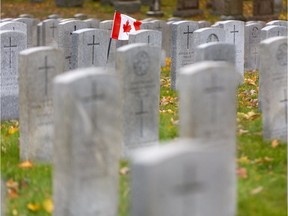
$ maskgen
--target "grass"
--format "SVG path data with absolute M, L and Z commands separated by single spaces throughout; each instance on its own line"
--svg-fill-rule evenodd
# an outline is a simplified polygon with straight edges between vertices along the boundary
M 238 216 L 282 216 L 287 215 L 287 154 L 286 145 L 277 141 L 262 141 L 262 126 L 261 115 L 258 111 L 257 105 L 258 89 L 258 73 L 246 72 L 244 84 L 238 90 L 237 131 L 237 141 L 238 153 L 237 157 L 238 173 Z M 52 198 L 52 167 L 48 165 L 21 163 L 19 159 L 19 126 L 17 121 L 1 122 L 1 174 L 7 186 L 6 194 L 7 216 L 51 216 Z M 53 0 L 45 0 L 41 3 L 33 3 L 26 0 L 2 0 L 1 5 L 1 18 L 16 17 L 23 13 L 29 13 L 40 19 L 46 18 L 49 14 L 57 13 L 65 17 L 71 17 L 77 13 L 84 13 L 91 17 L 103 19 L 112 19 L 114 9 L 110 6 L 101 6 L 98 1 L 87 0 L 83 7 L 69 8 L 57 8 Z M 176 91 L 170 91 L 169 67 L 163 67 L 161 75 L 160 110 L 160 122 L 159 129 L 160 141 L 170 140 L 178 136 L 178 100 Z M 128 216 L 129 208 L 129 170 L 127 161 L 122 161 L 120 165 L 119 210 L 119 216 Z M 171 17 L 176 4 L 175 0 L 164 0 L 162 4 L 162 9 L 165 13 L 164 19 Z M 204 15 L 192 19 L 199 20 L 204 19 L 213 22 L 219 20 L 219 17 L 210 15 L 205 8 L 206 1 L 201 1 L 200 6 L 204 11 Z M 244 1 L 244 14 L 249 16 L 252 12 L 252 1 Z M 141 19 L 146 18 L 145 14 L 149 7 L 142 7 L 140 13 L 130 14 L 136 18 Z M 288 16 L 283 13 L 280 18 L 284 19 Z M 287 6 L 287 0 L 282 3 Z M 167 64 L 171 64 L 168 59 Z

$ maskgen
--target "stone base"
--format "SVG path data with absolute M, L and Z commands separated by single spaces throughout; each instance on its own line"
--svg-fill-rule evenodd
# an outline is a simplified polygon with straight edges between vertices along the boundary
M 247 20 L 261 20 L 265 21 L 270 20 L 276 20 L 278 19 L 278 15 L 274 15 L 275 14 L 271 15 L 267 15 L 257 16 L 248 17 Z
M 203 13 L 203 11 L 199 9 L 190 9 L 188 10 L 174 11 L 173 16 L 180 17 L 189 17 L 198 15 L 202 15 Z
M 141 5 L 140 1 L 115 1 L 113 2 L 114 6 L 114 9 L 120 12 L 121 13 L 135 13 L 140 11 Z
M 161 17 L 165 14 L 161 11 L 149 11 L 145 14 L 148 16 L 159 17 Z
M 234 15 L 228 16 L 222 15 L 220 18 L 220 19 L 225 21 L 228 20 L 237 20 L 246 21 L 246 18 L 242 15 Z

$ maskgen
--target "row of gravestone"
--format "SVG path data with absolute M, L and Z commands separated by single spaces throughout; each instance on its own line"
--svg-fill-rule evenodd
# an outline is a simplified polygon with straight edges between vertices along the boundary
M 54 215 L 93 215 L 97 214 L 110 215 L 117 215 L 118 207 L 118 165 L 125 142 L 135 141 L 135 135 L 151 138 L 159 128 L 155 128 L 158 110 L 154 109 L 159 101 L 159 85 L 160 49 L 142 44 L 133 44 L 119 48 L 116 60 L 117 73 L 109 68 L 96 68 L 81 69 L 56 76 L 52 85 L 52 78 L 63 69 L 63 52 L 54 48 L 32 48 L 21 52 L 20 57 L 20 78 L 20 149 L 26 148 L 26 154 L 49 152 L 47 136 L 54 131 L 53 158 L 53 196 L 55 208 Z M 179 79 L 180 115 L 180 140 L 159 146 L 156 138 L 153 142 L 155 146 L 136 151 L 131 155 L 131 214 L 136 216 L 149 215 L 156 216 L 188 214 L 192 212 L 197 215 L 216 215 L 223 216 L 236 214 L 236 178 L 235 174 L 236 134 L 236 89 L 241 78 L 235 67 L 230 63 L 205 61 L 181 68 Z M 263 64 L 261 64 L 262 87 L 266 98 L 262 109 L 269 112 L 265 118 L 275 130 L 275 134 L 282 134 L 284 140 L 287 134 L 287 120 L 283 125 L 283 117 L 287 111 L 287 38 L 275 37 L 264 41 L 261 45 Z M 49 76 L 41 74 L 43 60 L 54 65 Z M 42 83 L 36 84 L 38 78 L 51 80 L 49 88 Z M 286 100 L 281 100 L 282 89 L 286 95 Z M 25 138 L 27 142 L 37 141 L 34 147 L 30 143 L 23 143 Z M 46 127 L 51 124 L 51 118 L 55 129 Z M 127 140 L 127 133 L 135 133 Z M 34 97 L 36 101 L 28 101 Z M 49 95 L 43 96 L 43 92 Z

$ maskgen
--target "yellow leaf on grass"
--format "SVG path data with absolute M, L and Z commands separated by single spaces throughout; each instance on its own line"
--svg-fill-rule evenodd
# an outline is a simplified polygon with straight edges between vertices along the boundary
M 259 193 L 264 189 L 262 188 L 264 187 L 260 186 L 256 188 L 251 191 L 251 194 L 254 195 Z
M 42 207 L 38 204 L 29 203 L 27 206 L 27 208 L 31 211 L 36 212 L 34 211 L 39 211 L 41 208 Z
M 43 207 L 45 211 L 51 214 L 52 213 L 54 208 L 53 201 L 49 198 L 47 199 L 43 202 Z
M 18 214 L 18 212 L 15 208 L 14 210 L 13 208 L 12 213 L 13 216 L 17 216 Z
M 124 167 L 120 169 L 120 175 L 127 175 L 130 170 L 128 167 Z
M 246 156 L 241 156 L 238 160 L 239 163 L 242 164 L 249 164 L 250 162 L 249 158 Z
M 21 163 L 17 166 L 20 168 L 29 168 L 33 167 L 33 165 L 31 161 L 25 161 Z
M 8 134 L 11 135 L 15 133 L 19 130 L 18 127 L 10 127 L 8 131 Z
M 271 146 L 273 147 L 271 148 L 275 148 L 279 145 L 279 141 L 277 140 L 273 140 Z

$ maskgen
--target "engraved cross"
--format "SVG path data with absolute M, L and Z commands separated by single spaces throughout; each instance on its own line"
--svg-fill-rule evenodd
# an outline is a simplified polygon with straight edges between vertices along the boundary
M 12 45 L 12 40 L 10 36 L 9 38 L 9 45 L 4 45 L 4 49 L 7 48 L 9 48 L 9 68 L 13 67 L 12 66 L 12 48 L 16 48 L 18 46 L 16 45 Z
M 136 116 L 140 116 L 140 136 L 143 137 L 143 132 L 144 122 L 143 122 L 144 120 L 143 115 L 149 113 L 146 111 L 144 111 L 144 107 L 143 100 L 141 97 L 140 102 L 140 111 L 136 112 L 135 114 Z
M 95 51 L 95 47 L 96 45 L 100 45 L 100 43 L 95 43 L 95 35 L 93 35 L 93 39 L 92 43 L 89 43 L 86 45 L 91 46 L 92 46 L 92 63 L 94 66 L 94 61 Z
M 49 69 L 53 69 L 55 67 L 53 66 L 48 66 L 48 58 L 46 55 L 45 58 L 44 66 L 38 68 L 38 70 L 44 70 L 45 72 L 45 96 L 47 96 L 48 89 L 47 84 L 48 86 L 48 71 Z
M 187 32 L 182 33 L 185 34 L 183 35 L 187 34 L 187 49 L 189 49 L 189 37 L 190 39 L 189 35 L 192 34 L 193 36 L 193 31 L 190 32 L 189 30 L 189 26 L 187 26 Z
M 235 24 L 233 27 L 233 31 L 230 31 L 230 33 L 233 33 L 233 42 L 235 45 L 235 33 L 239 33 L 239 31 L 236 31 L 236 29 Z

